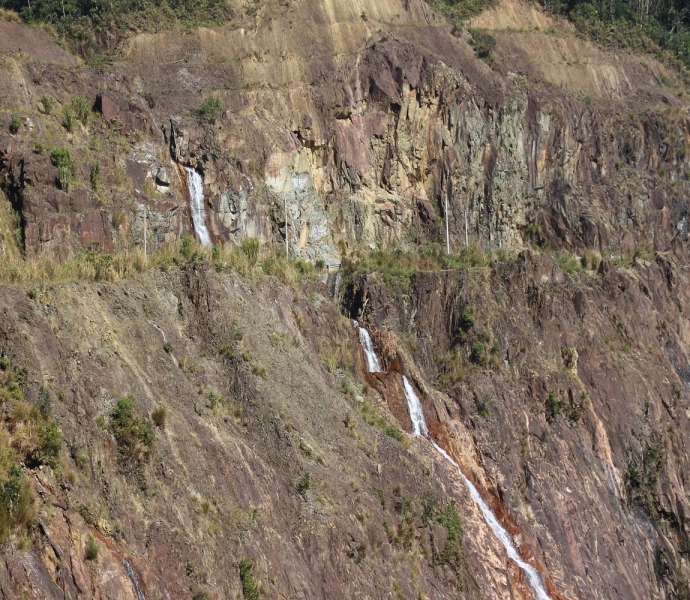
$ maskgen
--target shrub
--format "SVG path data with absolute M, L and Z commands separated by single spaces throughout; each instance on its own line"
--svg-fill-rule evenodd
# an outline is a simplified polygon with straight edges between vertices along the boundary
M 216 410 L 218 406 L 222 404 L 224 398 L 219 394 L 212 391 L 208 393 L 208 396 L 212 410 Z
M 46 115 L 51 115 L 55 106 L 55 100 L 52 96 L 44 95 L 40 97 L 40 102 L 43 108 L 43 113 Z
M 72 133 L 77 122 L 76 117 L 70 106 L 64 106 L 62 110 L 63 118 L 63 124 L 68 132 Z
M 51 410 L 51 402 L 50 395 L 47 389 L 42 386 L 40 386 L 38 391 L 39 409 L 41 413 L 44 418 L 48 418 L 50 414 Z
M 174 348 L 170 341 L 166 341 L 163 347 L 165 352 L 169 354 L 172 354 L 174 350 Z
M 101 174 L 100 164 L 96 162 L 91 165 L 90 170 L 90 181 L 92 189 L 95 191 L 97 191 L 100 180 L 100 172 Z
M 306 491 L 310 489 L 312 480 L 311 474 L 307 471 L 301 478 L 297 485 L 297 489 L 299 493 L 303 495 Z
M 483 362 L 485 355 L 485 346 L 483 342 L 475 342 L 472 348 L 471 357 L 470 355 L 471 360 L 477 364 L 481 364 Z
M 12 532 L 19 527 L 28 525 L 33 520 L 35 512 L 34 498 L 28 483 L 19 464 L 11 464 L 7 472 L 7 477 L 0 482 L 0 541 L 4 541 Z
M 399 441 L 402 441 L 404 437 L 400 429 L 396 427 L 391 425 L 387 425 L 384 430 L 384 434 Z
M 247 600 L 259 600 L 259 599 L 263 592 L 256 579 L 253 575 L 253 563 L 248 558 L 244 558 L 239 561 L 238 565 L 242 589 L 243 597 Z
M 210 96 L 197 108 L 192 111 L 192 113 L 200 122 L 214 123 L 222 109 L 222 105 L 218 99 L 212 96 Z
M 193 236 L 189 235 L 184 235 L 181 240 L 181 253 L 186 260 L 191 260 L 195 257 L 196 253 L 196 241 Z
M 96 540 L 93 535 L 89 534 L 85 547 L 85 551 L 84 556 L 85 560 L 90 561 L 94 561 L 98 558 L 99 550 L 99 546 Z
M 42 465 L 47 465 L 55 468 L 58 463 L 59 454 L 61 447 L 61 433 L 56 421 L 41 424 L 38 429 L 39 446 L 31 455 L 30 460 L 33 464 Z
M 118 453 L 118 462 L 127 474 L 133 475 L 142 490 L 146 487 L 143 471 L 143 465 L 148 461 L 155 436 L 153 428 L 150 422 L 142 420 L 134 416 L 133 411 L 134 398 L 131 394 L 117 400 L 116 406 L 111 414 L 110 429 L 116 440 Z
M 472 306 L 468 305 L 464 309 L 460 321 L 460 328 L 462 332 L 466 333 L 473 327 L 475 323 L 475 319 Z
M 247 238 L 241 241 L 241 249 L 247 258 L 250 268 L 255 268 L 258 262 L 260 251 L 260 240 L 256 238 Z
M 76 119 L 84 125 L 87 125 L 91 112 L 91 107 L 85 98 L 81 96 L 74 96 L 71 100 L 69 105 L 72 113 Z
M 477 404 L 478 414 L 483 418 L 488 420 L 490 415 L 489 410 L 489 397 L 485 394 Z
M 22 122 L 21 118 L 17 116 L 13 116 L 11 119 L 9 129 L 10 133 L 14 134 L 18 133 L 19 130 L 22 124 Z
M 558 396 L 554 390 L 550 390 L 546 402 L 546 412 L 547 420 L 551 422 L 560 414 L 561 408 L 561 402 Z
M 471 30 L 471 43 L 478 58 L 483 59 L 488 59 L 491 57 L 491 53 L 496 44 L 496 39 L 487 32 L 475 29 Z
M 70 150 L 65 147 L 55 147 L 51 153 L 51 162 L 58 170 L 58 175 L 61 186 L 66 192 L 73 180 L 72 170 L 74 163 Z
M 578 271 L 581 267 L 581 263 L 577 260 L 575 256 L 566 252 L 561 252 L 556 257 L 556 261 L 560 268 L 567 274 L 571 275 Z
M 151 416 L 153 423 L 160 428 L 164 430 L 167 416 L 167 408 L 163 405 L 159 405 L 152 411 Z
M 363 561 L 366 556 L 366 552 L 367 546 L 366 542 L 355 542 L 353 541 L 346 552 L 346 555 L 354 561 L 358 566 Z

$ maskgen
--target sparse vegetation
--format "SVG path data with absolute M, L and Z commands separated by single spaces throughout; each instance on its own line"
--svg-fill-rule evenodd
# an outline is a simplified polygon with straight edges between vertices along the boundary
M 209 123 L 214 123 L 222 111 L 223 107 L 219 100 L 213 96 L 209 96 L 200 106 L 192 111 L 193 114 L 199 121 Z
M 175 28 L 187 30 L 201 26 L 218 26 L 232 18 L 232 8 L 226 3 L 219 0 L 183 0 L 159 3 L 148 0 L 137 2 L 130 0 L 114 0 L 108 4 L 85 3 L 74 0 L 33 0 L 29 4 L 16 0 L 0 0 L 0 9 L 5 14 L 19 14 L 23 22 L 37 25 L 48 24 L 50 30 L 67 39 L 74 49 L 79 49 L 83 56 L 96 68 L 101 68 L 111 63 L 106 53 L 105 41 L 102 47 L 97 41 L 119 36 L 129 30 L 153 32 Z
M 9 128 L 10 133 L 15 134 L 17 134 L 22 124 L 22 122 L 21 118 L 15 115 L 16 116 L 12 116 L 10 123 Z
M 162 429 L 166 428 L 165 427 L 167 416 L 167 409 L 165 405 L 159 405 L 153 410 L 151 414 L 151 418 L 153 422 L 158 428 Z
M 245 600 L 259 600 L 263 592 L 263 591 L 253 574 L 253 563 L 248 558 L 244 558 L 239 561 L 238 565 L 243 596 Z
M 302 496 L 311 488 L 312 478 L 311 473 L 308 472 L 303 474 L 299 481 L 297 485 L 297 490 Z
M 74 163 L 70 150 L 65 147 L 55 147 L 51 153 L 51 162 L 58 170 L 58 175 L 61 187 L 66 191 L 68 190 L 73 180 L 73 173 L 72 171 Z
M 471 37 L 471 43 L 478 58 L 485 60 L 490 61 L 492 52 L 496 44 L 496 40 L 492 35 L 485 31 L 477 29 L 470 29 Z
M 381 250 L 376 250 L 365 256 L 357 254 L 343 259 L 343 267 L 347 275 L 358 273 L 378 273 L 385 284 L 389 286 L 396 285 L 409 286 L 410 279 L 416 272 L 425 271 L 458 270 L 489 267 L 496 262 L 508 261 L 511 256 L 501 251 L 494 252 L 473 246 L 465 247 L 459 251 L 448 255 L 444 253 L 441 247 L 435 244 L 431 244 L 422 252 L 405 252 L 399 249 Z
M 149 421 L 140 419 L 134 415 L 133 407 L 135 400 L 132 395 L 127 395 L 118 400 L 115 408 L 111 414 L 109 428 L 116 440 L 118 453 L 118 462 L 126 473 L 134 477 L 140 488 L 146 489 L 146 482 L 143 469 L 150 456 L 151 449 L 155 438 L 153 427 Z
M 592 0 L 539 0 L 541 4 L 551 11 L 568 17 L 581 32 L 604 46 L 659 54 L 664 51 L 683 63 L 686 67 L 690 66 L 690 17 L 685 0 L 668 0 L 664 2 L 640 2 L 636 0 L 620 0 L 604 2 L 596 2 Z
M 88 561 L 93 561 L 97 560 L 99 552 L 99 546 L 96 540 L 93 535 L 89 534 L 85 547 L 84 558 Z
M 554 390 L 550 390 L 546 402 L 546 414 L 548 422 L 553 422 L 560 413 L 562 405 L 561 400 L 558 394 Z

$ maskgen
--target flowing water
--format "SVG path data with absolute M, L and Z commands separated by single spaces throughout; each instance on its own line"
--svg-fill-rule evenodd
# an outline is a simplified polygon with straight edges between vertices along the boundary
M 377 355 L 374 349 L 373 343 L 368 332 L 364 327 L 360 327 L 357 321 L 353 321 L 355 327 L 357 328 L 360 342 L 364 351 L 367 363 L 367 368 L 368 372 L 383 372 Z
M 414 434 L 427 438 L 434 448 L 450 463 L 454 466 L 469 490 L 471 498 L 479 507 L 486 522 L 505 549 L 509 558 L 519 566 L 526 575 L 531 590 L 536 600 L 550 600 L 539 572 L 530 564 L 521 558 L 510 535 L 500 523 L 474 485 L 464 474 L 455 460 L 429 436 L 428 428 L 423 414 L 422 405 L 420 400 L 406 376 L 403 376 L 403 383 Z M 367 371 L 372 372 L 382 372 L 381 367 L 370 337 L 366 329 L 359 326 L 358 321 L 352 321 L 358 330 L 360 341 L 364 350 L 367 361 Z
M 403 376 L 404 389 L 412 423 L 413 433 L 416 435 L 428 436 L 428 430 L 423 413 L 421 402 L 413 389 L 406 376 Z
M 449 462 L 455 467 L 468 488 L 472 499 L 479 507 L 485 520 L 493 532 L 504 547 L 509 558 L 517 564 L 526 575 L 530 587 L 537 600 L 550 600 L 545 588 L 541 577 L 537 570 L 530 564 L 522 560 L 512 540 L 510 535 L 500 523 L 471 481 L 464 475 L 456 461 L 428 435 L 428 429 L 423 415 L 421 403 L 417 395 L 405 376 L 403 376 L 405 394 L 407 400 L 414 433 L 426 437 L 437 451 Z
M 138 600 L 146 600 L 146 599 L 140 587 L 137 579 L 133 569 L 129 562 L 126 559 L 122 558 L 120 560 L 125 567 L 129 576 L 131 580 L 134 585 L 137 595 Z
M 205 222 L 204 198 L 203 181 L 200 174 L 195 170 L 189 167 L 185 167 L 187 174 L 187 181 L 190 197 L 190 205 L 192 218 L 194 229 L 200 243 L 204 246 L 212 245 L 211 238 Z

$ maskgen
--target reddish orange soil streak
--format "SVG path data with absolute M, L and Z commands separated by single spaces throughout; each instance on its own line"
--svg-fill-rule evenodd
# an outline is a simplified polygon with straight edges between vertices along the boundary
M 453 451 L 453 440 L 444 424 L 439 419 L 435 409 L 411 380 L 421 402 L 430 437 L 454 459 L 464 474 L 475 486 L 482 497 L 487 503 L 498 520 L 513 538 L 521 534 L 521 530 L 505 509 L 498 497 L 482 486 L 475 478 L 472 473 L 463 468 L 461 462 Z M 404 392 L 402 385 L 403 366 L 398 356 L 391 360 L 386 357 L 380 357 L 383 366 L 388 364 L 388 373 L 370 373 L 365 369 L 366 362 L 361 345 L 359 345 L 357 366 L 364 380 L 381 394 L 393 414 L 408 433 L 412 430 L 406 398 L 403 406 L 397 388 Z M 543 568 L 530 548 L 523 542 L 517 550 L 522 559 L 533 566 L 541 575 L 548 593 L 553 600 L 567 600 L 564 596 L 557 592 L 554 584 L 544 573 Z M 523 572 L 517 565 L 513 565 L 513 586 L 524 598 L 533 598 L 530 588 L 523 579 Z M 396 380 L 392 386 L 392 379 Z
M 132 561 L 123 554 L 116 546 L 114 542 L 106 537 L 93 526 L 89 526 L 89 528 L 95 537 L 99 539 L 120 562 L 122 565 L 122 561 L 125 560 L 129 563 L 133 570 L 142 593 L 145 597 L 149 597 L 147 589 L 142 577 L 135 567 Z M 129 577 L 129 573 L 127 573 L 128 579 Z M 125 568 L 123 563 L 123 568 Z
M 430 428 L 430 435 L 456 462 L 465 476 L 472 482 L 482 497 L 487 503 L 500 523 L 512 537 L 522 535 L 519 527 L 505 509 L 499 498 L 477 481 L 473 474 L 462 467 L 462 463 L 452 449 L 452 439 L 443 423 L 437 422 L 433 432 Z M 557 592 L 554 584 L 545 574 L 542 566 L 529 546 L 524 542 L 516 548 L 522 560 L 532 565 L 541 575 L 548 593 L 553 600 L 567 600 L 564 596 Z M 520 586 L 526 585 L 522 579 L 522 570 L 516 566 L 519 573 Z M 421 402 L 425 403 L 425 398 L 420 397 Z M 531 591 L 528 597 L 532 597 Z

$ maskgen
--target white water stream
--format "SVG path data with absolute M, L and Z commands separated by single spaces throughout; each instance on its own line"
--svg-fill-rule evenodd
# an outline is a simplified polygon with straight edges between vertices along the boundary
M 185 167 L 187 174 L 187 181 L 190 198 L 190 205 L 192 218 L 194 229 L 200 243 L 204 246 L 212 245 L 211 238 L 205 222 L 204 197 L 203 181 L 200 174 L 195 170 L 189 167 Z
M 140 587 L 137 579 L 133 569 L 129 562 L 126 559 L 122 558 L 120 560 L 125 567 L 130 578 L 135 588 L 137 595 L 138 600 L 146 600 L 146 599 Z
M 425 437 L 444 458 L 455 467 L 469 490 L 471 498 L 479 507 L 486 522 L 505 549 L 508 557 L 518 565 L 526 575 L 531 590 L 536 600 L 550 600 L 539 572 L 530 564 L 524 561 L 520 556 L 510 535 L 500 523 L 471 481 L 464 474 L 455 460 L 429 436 L 428 429 L 423 413 L 421 402 L 407 378 L 403 376 L 404 390 L 412 424 L 413 434 Z M 381 372 L 379 361 L 374 351 L 368 332 L 355 321 L 355 326 L 358 330 L 360 340 L 364 349 L 367 360 L 369 372 Z M 369 347 L 366 346 L 364 340 L 368 340 Z M 368 356 L 373 353 L 373 360 Z M 372 365 L 378 368 L 371 369 Z
M 360 342 L 364 351 L 367 364 L 367 368 L 368 372 L 383 372 L 377 355 L 374 349 L 373 343 L 368 332 L 364 327 L 360 327 L 357 321 L 352 321 L 358 332 Z

